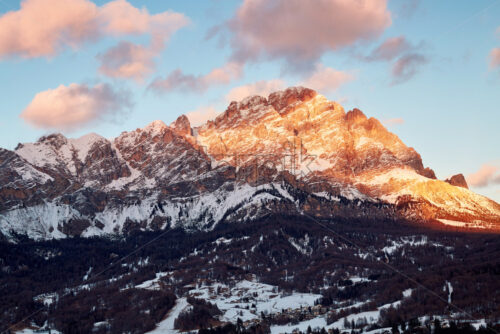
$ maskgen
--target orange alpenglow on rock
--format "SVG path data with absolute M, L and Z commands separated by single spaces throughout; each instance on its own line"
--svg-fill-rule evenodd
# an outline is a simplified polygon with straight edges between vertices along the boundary
M 69 139 L 59 134 L 44 137 L 35 143 L 20 144 L 15 151 L 0 150 L 0 179 L 4 185 L 0 192 L 0 231 L 5 235 L 20 233 L 39 239 L 77 235 L 85 236 L 126 233 L 134 228 L 161 229 L 174 226 L 207 230 L 222 222 L 255 220 L 268 215 L 301 215 L 305 213 L 323 219 L 353 219 L 381 223 L 388 220 L 409 222 L 443 224 L 460 227 L 500 230 L 500 205 L 494 201 L 470 191 L 462 174 L 456 175 L 445 181 L 437 180 L 433 170 L 423 165 L 420 155 L 374 118 L 368 118 L 359 108 L 346 112 L 341 105 L 308 88 L 292 87 L 266 96 L 250 96 L 238 102 L 232 101 L 226 111 L 199 127 L 192 127 L 187 116 L 181 116 L 169 126 L 161 121 L 156 121 L 141 129 L 122 133 L 119 137 L 109 140 L 93 134 L 77 139 Z

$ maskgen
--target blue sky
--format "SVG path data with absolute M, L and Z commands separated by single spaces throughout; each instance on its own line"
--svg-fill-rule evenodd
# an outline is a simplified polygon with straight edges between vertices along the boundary
M 74 138 L 93 131 L 107 137 L 115 137 L 123 131 L 142 127 L 154 120 L 160 119 L 168 123 L 180 115 L 197 110 L 203 113 L 209 110 L 222 112 L 228 104 L 226 96 L 236 87 L 249 86 L 257 82 L 268 83 L 272 81 L 283 86 L 315 81 L 308 80 L 316 73 L 327 68 L 346 75 L 324 87 L 313 87 L 330 99 L 340 101 L 347 111 L 355 107 L 382 121 L 408 145 L 414 147 L 422 156 L 425 165 L 433 168 L 440 179 L 460 172 L 476 181 L 474 190 L 500 202 L 500 109 L 500 69 L 492 59 L 492 51 L 500 46 L 500 1 L 487 0 L 435 1 L 414 0 L 398 1 L 369 0 L 390 16 L 390 24 L 382 20 L 379 25 L 368 23 L 366 29 L 377 31 L 368 38 L 350 36 L 347 42 L 326 45 L 297 43 L 297 48 L 319 48 L 317 54 L 297 60 L 290 53 L 263 48 L 260 57 L 236 60 L 241 67 L 239 71 L 229 73 L 229 78 L 200 80 L 202 76 L 235 61 L 235 49 L 242 46 L 231 42 L 231 38 L 238 37 L 237 28 L 245 29 L 244 23 L 227 24 L 244 5 L 242 1 L 128 1 L 129 6 L 147 10 L 150 17 L 168 10 L 182 15 L 184 19 L 162 40 L 164 45 L 153 55 L 155 68 L 140 80 L 103 74 L 98 71 L 101 64 L 98 57 L 121 41 L 147 46 L 156 28 L 152 23 L 131 33 L 105 31 L 83 41 L 69 39 L 58 42 L 56 51 L 49 54 L 28 55 L 17 45 L 2 46 L 2 37 L 16 34 L 4 17 L 7 12 L 20 12 L 20 1 L 0 0 L 0 146 L 12 149 L 20 142 L 34 141 L 42 135 L 57 131 Z M 37 93 L 77 84 L 79 89 L 104 84 L 113 91 L 127 95 L 129 104 L 119 112 L 114 112 L 105 117 L 97 116 L 67 128 L 63 123 L 49 126 L 38 118 L 20 116 L 31 103 L 34 108 L 40 104 L 33 101 Z M 183 90 L 168 87 L 158 91 L 147 88 L 155 78 L 165 79 L 176 69 L 182 70 Z M 406 46 L 402 52 L 395 51 L 384 59 L 368 60 L 373 51 L 392 38 L 398 38 Z M 401 74 L 394 74 L 394 67 L 406 54 L 411 61 Z M 46 11 L 51 12 L 52 5 L 60 0 L 46 0 Z M 255 22 L 266 22 L 265 10 L 260 17 L 254 17 Z M 95 1 L 96 9 L 104 6 L 109 1 Z M 314 33 L 315 19 L 308 23 Z M 217 28 L 212 39 L 206 36 Z M 354 19 L 352 25 L 366 23 Z M 189 76 L 202 86 L 194 86 Z M 90 0 L 73 0 L 82 3 Z M 320 38 L 313 33 L 310 38 Z M 341 28 L 333 24 L 332 29 Z

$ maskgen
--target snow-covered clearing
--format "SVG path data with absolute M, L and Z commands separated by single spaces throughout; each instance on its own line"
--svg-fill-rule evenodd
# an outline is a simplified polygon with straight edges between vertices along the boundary
M 311 306 L 322 296 L 320 295 L 303 293 L 295 293 L 288 295 L 279 292 L 277 287 L 271 285 L 245 280 L 244 280 L 231 287 L 224 284 L 216 283 L 209 285 L 201 286 L 189 291 L 189 295 L 198 298 L 204 299 L 216 305 L 223 313 L 221 320 L 235 323 L 239 317 L 244 321 L 260 318 L 261 312 L 268 314 L 278 313 L 283 310 L 292 309 L 298 309 Z
M 177 333 L 178 331 L 174 329 L 174 324 L 175 320 L 179 315 L 182 312 L 187 310 L 192 306 L 187 302 L 186 298 L 181 298 L 176 300 L 176 304 L 172 310 L 168 313 L 166 318 L 158 324 L 156 328 L 148 333 L 154 334 L 165 333 Z

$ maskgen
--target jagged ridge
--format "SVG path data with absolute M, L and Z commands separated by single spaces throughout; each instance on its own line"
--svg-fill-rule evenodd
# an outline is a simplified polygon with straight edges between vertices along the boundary
M 111 141 L 93 133 L 78 139 L 68 139 L 60 134 L 43 137 L 35 143 L 20 144 L 15 151 L 1 150 L 0 229 L 6 236 L 16 232 L 39 238 L 98 235 L 112 233 L 125 233 L 133 229 L 159 229 L 175 226 L 198 229 L 211 228 L 220 221 L 243 221 L 255 219 L 269 213 L 306 213 L 325 218 L 363 217 L 373 220 L 387 218 L 421 221 L 441 221 L 449 224 L 497 229 L 500 225 L 500 207 L 497 203 L 470 191 L 463 177 L 456 176 L 445 182 L 437 180 L 432 170 L 423 166 L 420 155 L 387 130 L 377 119 L 367 117 L 358 109 L 347 112 L 338 104 L 307 88 L 293 87 L 284 91 L 272 93 L 268 97 L 252 96 L 238 102 L 232 102 L 224 113 L 200 127 L 192 128 L 187 117 L 183 115 L 169 126 L 158 120 L 141 129 L 124 133 Z

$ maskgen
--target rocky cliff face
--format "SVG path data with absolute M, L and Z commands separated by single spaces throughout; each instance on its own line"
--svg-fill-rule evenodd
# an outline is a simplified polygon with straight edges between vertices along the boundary
M 232 102 L 224 113 L 200 127 L 193 129 L 186 116 L 181 116 L 169 126 L 158 120 L 142 129 L 123 133 L 112 141 L 94 134 L 71 140 L 59 134 L 44 137 L 35 143 L 20 144 L 15 151 L 0 150 L 0 231 L 7 236 L 20 233 L 37 239 L 126 233 L 134 229 L 161 229 L 176 226 L 192 229 L 209 229 L 219 222 L 249 221 L 271 213 L 308 214 L 323 218 L 338 219 L 361 218 L 372 220 L 391 218 L 425 222 L 437 221 L 458 226 L 500 229 L 500 204 L 469 191 L 463 177 L 455 176 L 445 182 L 437 180 L 431 168 L 424 168 L 419 154 L 382 126 L 380 122 L 357 109 L 347 112 L 338 104 L 307 88 L 295 87 L 265 97 L 253 96 L 238 102 Z
M 465 188 L 469 190 L 468 185 L 463 174 L 456 174 L 458 175 L 454 175 L 448 179 L 447 179 L 444 181 L 452 185 Z

